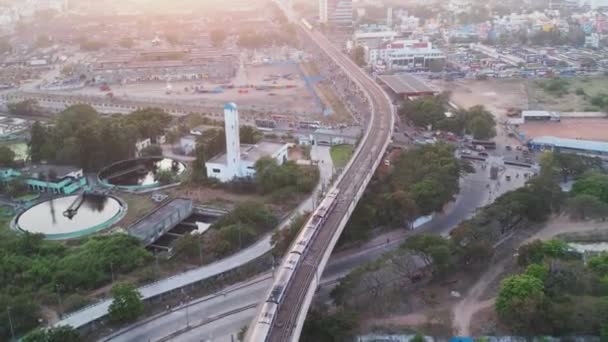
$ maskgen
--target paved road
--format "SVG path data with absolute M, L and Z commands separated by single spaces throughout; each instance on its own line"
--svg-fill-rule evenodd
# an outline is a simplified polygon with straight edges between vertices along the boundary
M 193 329 L 193 331 L 206 331 L 206 333 L 201 333 L 198 341 L 213 337 L 214 341 L 219 336 L 219 332 L 224 332 L 229 339 L 231 333 L 236 333 L 246 323 L 241 325 L 238 317 L 245 317 L 250 320 L 255 313 L 255 307 L 258 303 L 260 298 L 265 296 L 268 288 L 272 282 L 272 274 L 266 273 L 249 281 L 231 287 L 219 293 L 193 301 L 189 304 L 148 320 L 115 337 L 103 339 L 101 341 L 123 342 L 134 341 L 156 341 L 188 326 L 195 326 L 204 323 L 200 328 Z M 190 333 L 182 333 L 179 338 L 187 340 Z M 250 307 L 246 312 L 233 312 L 244 307 Z M 224 318 L 217 319 L 230 311 L 234 313 Z M 217 327 L 222 327 L 223 331 L 216 332 Z M 227 324 L 232 324 L 232 330 Z
M 271 250 L 271 235 L 269 234 L 262 239 L 247 248 L 228 257 L 211 264 L 179 274 L 139 288 L 140 293 L 144 299 L 153 297 L 201 280 L 206 279 L 233 269 L 257 258 Z M 329 147 L 323 146 L 314 146 L 311 151 L 311 155 L 315 160 L 324 161 L 319 163 L 320 171 L 320 180 L 319 184 L 311 196 L 302 202 L 287 219 L 280 224 L 279 229 L 288 226 L 294 216 L 301 213 L 312 210 L 317 201 L 318 194 L 323 188 L 323 184 L 328 183 L 332 175 L 333 166 L 329 152 Z M 78 328 L 103 317 L 107 314 L 111 300 L 105 300 L 66 316 L 54 325 L 69 325 Z

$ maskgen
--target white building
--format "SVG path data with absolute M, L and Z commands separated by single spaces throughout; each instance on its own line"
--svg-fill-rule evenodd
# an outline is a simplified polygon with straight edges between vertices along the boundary
M 600 42 L 600 36 L 599 34 L 594 32 L 590 34 L 585 37 L 585 47 L 596 48 L 596 49 L 599 48 Z
M 397 37 L 398 33 L 394 31 L 387 26 L 383 25 L 367 25 L 365 26 L 361 26 L 358 30 L 353 33 L 353 40 L 357 43 L 368 40 L 379 40 L 388 41 L 393 40 Z
M 136 141 L 135 144 L 135 151 L 137 156 L 139 156 L 141 155 L 141 151 L 152 144 L 150 137 L 145 139 Z
M 448 3 L 447 7 L 450 12 L 458 14 L 461 13 L 468 12 L 471 8 L 471 4 L 472 6 L 471 0 L 450 0 Z
M 382 44 L 377 48 L 366 48 L 366 59 L 369 65 L 384 65 L 390 69 L 402 69 L 418 67 L 428 67 L 430 62 L 436 60 L 445 60 L 446 56 L 441 50 L 432 47 L 432 43 L 418 40 L 399 40 Z
M 275 159 L 281 166 L 287 159 L 289 145 L 262 141 L 255 145 L 241 145 L 239 135 L 239 120 L 237 106 L 233 103 L 227 103 L 224 108 L 224 115 L 226 138 L 226 152 L 214 157 L 205 163 L 208 177 L 217 179 L 223 182 L 228 182 L 236 178 L 254 177 L 255 173 L 255 164 L 261 157 L 270 157 Z

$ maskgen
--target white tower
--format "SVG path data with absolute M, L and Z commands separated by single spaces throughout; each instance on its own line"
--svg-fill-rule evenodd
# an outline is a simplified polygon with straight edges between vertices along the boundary
M 392 7 L 388 7 L 387 10 L 387 14 L 386 23 L 389 28 L 391 28 L 393 24 L 393 9 Z
M 225 134 L 226 136 L 226 176 L 230 179 L 241 176 L 240 173 L 240 148 L 239 125 L 239 119 L 237 107 L 235 103 L 227 103 L 224 107 Z

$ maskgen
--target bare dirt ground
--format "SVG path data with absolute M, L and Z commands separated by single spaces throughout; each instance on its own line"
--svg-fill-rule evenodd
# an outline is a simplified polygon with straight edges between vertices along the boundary
M 560 234 L 571 233 L 577 233 L 589 231 L 608 231 L 608 222 L 596 221 L 573 221 L 564 215 L 557 216 L 548 221 L 544 227 L 534 235 L 523 243 L 527 243 L 536 239 L 547 240 L 555 237 Z
M 214 89 L 218 84 L 206 82 L 171 82 L 172 94 L 166 94 L 167 82 L 149 82 L 136 84 L 116 85 L 111 86 L 114 96 L 119 98 L 144 100 L 151 97 L 156 100 L 177 101 L 191 104 L 210 105 L 221 105 L 227 102 L 235 102 L 240 105 L 263 110 L 264 108 L 285 109 L 285 112 L 295 112 L 304 114 L 319 113 L 320 109 L 314 99 L 314 95 L 305 84 L 304 80 L 300 77 L 297 64 L 286 64 L 246 66 L 240 69 L 233 81 L 233 86 L 250 85 L 294 85 L 295 88 L 261 91 L 249 88 L 246 93 L 239 93 L 239 89 L 224 89 L 224 93 L 212 94 L 199 94 L 184 90 L 187 86 L 191 89 L 196 85 L 202 86 L 206 89 Z M 100 96 L 105 95 L 96 87 L 88 87 L 81 90 L 62 92 L 68 94 L 80 94 Z M 281 75 L 292 74 L 292 79 L 279 78 L 275 81 L 266 80 L 270 75 Z
M 229 192 L 223 189 L 189 185 L 187 186 L 183 186 L 170 190 L 169 192 L 176 197 L 189 198 L 200 204 L 207 203 L 223 204 L 232 203 L 236 203 L 249 201 L 262 202 L 266 202 L 266 200 L 263 196 L 259 196 L 254 194 L 237 194 Z
M 553 136 L 562 138 L 579 139 L 602 141 L 608 141 L 608 119 L 596 118 L 589 118 L 585 119 L 562 119 L 561 122 L 528 122 L 519 126 L 518 130 L 523 133 L 527 139 L 543 136 Z
M 496 142 L 503 145 L 513 145 L 517 143 L 514 139 L 509 138 L 508 134 L 501 123 L 506 122 L 506 111 L 510 108 L 515 108 L 528 109 L 528 98 L 525 83 L 520 80 L 499 80 L 492 79 L 484 81 L 468 80 L 458 80 L 451 82 L 447 82 L 442 80 L 429 82 L 439 89 L 451 92 L 451 101 L 456 105 L 463 108 L 468 108 L 477 105 L 483 105 L 487 109 L 494 114 L 497 124 L 497 133 Z

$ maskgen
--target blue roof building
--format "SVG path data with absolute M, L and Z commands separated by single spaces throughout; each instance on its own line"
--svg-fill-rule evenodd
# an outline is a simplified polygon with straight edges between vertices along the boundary
M 0 168 L 0 183 L 7 184 L 17 179 L 22 178 L 25 183 L 31 191 L 38 192 L 50 192 L 56 194 L 61 194 L 68 195 L 73 193 L 86 186 L 87 182 L 82 169 L 74 167 L 53 165 L 41 164 L 39 165 L 31 165 L 21 169 L 17 170 L 10 168 Z
M 557 151 L 565 153 L 570 153 L 588 155 L 600 157 L 608 157 L 608 142 L 585 140 L 560 138 L 549 136 L 543 136 L 530 140 L 528 144 L 531 150 L 546 150 Z

